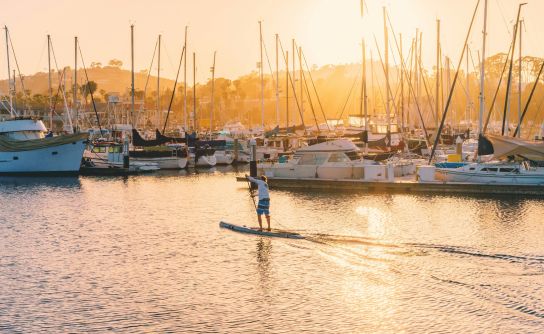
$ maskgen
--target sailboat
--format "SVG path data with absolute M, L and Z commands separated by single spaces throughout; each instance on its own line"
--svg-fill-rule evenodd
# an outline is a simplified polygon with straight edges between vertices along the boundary
M 436 168 L 436 177 L 441 180 L 451 182 L 491 183 L 498 184 L 518 184 L 544 186 L 544 167 L 538 167 L 534 162 L 544 160 L 544 142 L 529 141 L 507 136 L 496 136 L 490 135 L 484 136 L 482 122 L 485 108 L 484 89 L 485 48 L 486 44 L 487 2 L 489 1 L 485 0 L 482 59 L 480 78 L 480 105 L 478 151 L 478 162 L 467 164 L 457 168 Z M 486 162 L 481 162 L 481 156 L 493 154 L 494 161 Z M 519 21 L 519 9 L 518 11 L 518 23 Z M 514 31 L 514 39 L 517 32 Z

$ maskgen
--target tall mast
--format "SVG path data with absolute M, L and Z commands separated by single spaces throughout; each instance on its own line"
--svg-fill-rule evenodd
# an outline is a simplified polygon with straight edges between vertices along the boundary
M 371 49 L 370 51 L 371 71 L 371 75 L 372 99 L 373 103 L 372 107 L 373 107 L 372 113 L 376 118 L 376 101 L 377 101 L 376 97 L 375 88 L 374 71 L 374 67 L 373 54 Z
M 287 50 L 285 55 L 286 75 L 286 128 L 288 128 L 289 124 L 289 55 Z
M 7 63 L 8 83 L 8 93 L 10 101 L 10 112 L 11 116 L 15 116 L 15 113 L 13 105 L 13 89 L 11 79 L 10 57 L 9 46 L 9 41 L 8 30 L 7 26 L 4 27 L 5 31 L 6 50 L 7 58 Z
M 301 115 L 302 119 L 304 116 L 304 92 L 303 83 L 304 85 L 303 79 L 302 55 L 302 49 L 299 45 L 298 52 L 299 68 L 299 72 L 300 87 Z M 301 121 L 304 123 L 304 120 Z
M 507 111 L 509 108 L 509 100 L 510 90 L 512 75 L 512 71 L 514 55 L 515 45 L 517 37 L 517 31 L 519 24 L 520 15 L 522 6 L 526 4 L 526 3 L 519 4 L 517 16 L 516 21 L 514 28 L 512 46 L 512 55 L 510 59 L 508 78 L 506 90 L 505 102 L 504 106 L 503 115 L 502 130 L 501 132 L 503 136 L 508 134 L 508 129 L 504 127 L 507 126 Z
M 260 45 L 260 64 L 259 69 L 260 69 L 261 91 L 261 126 L 264 130 L 264 86 L 263 55 L 263 48 L 262 27 L 262 23 L 260 20 L 259 22 Z
M 482 53 L 480 71 L 480 91 L 479 102 L 480 106 L 478 126 L 479 140 L 481 140 L 483 133 L 483 120 L 485 109 L 485 95 L 484 91 L 485 85 L 484 87 L 485 79 L 484 81 L 485 71 L 485 56 L 486 46 L 487 24 L 487 10 L 488 0 L 484 0 L 484 15 L 482 47 Z M 478 162 L 480 159 L 478 153 Z
M 522 136 L 521 135 L 521 119 L 522 109 L 521 105 L 522 99 L 522 30 L 523 20 L 520 20 L 519 37 L 519 54 L 518 65 L 519 69 L 518 78 L 518 126 L 519 130 L 517 132 L 518 137 Z
M 436 55 L 436 74 L 435 81 L 436 79 L 435 88 L 435 123 L 436 129 L 438 129 L 440 114 L 440 107 L 439 100 L 440 102 L 439 96 L 441 95 L 440 92 L 440 82 L 439 78 L 440 70 L 440 20 L 438 19 L 436 20 L 437 26 L 437 44 Z
M 49 101 L 49 114 L 50 118 L 49 127 L 49 131 L 52 131 L 53 125 L 53 113 L 52 92 L 52 88 L 51 67 L 50 51 L 51 43 L 51 39 L 49 34 L 47 35 L 48 51 L 48 81 Z
M 422 88 L 425 84 L 424 79 L 424 74 L 421 69 L 423 68 L 422 63 L 422 45 L 423 39 L 422 35 L 423 33 L 421 30 L 419 33 L 419 38 L 418 55 L 416 59 L 417 60 L 418 74 L 418 96 L 418 102 L 421 97 L 421 94 Z
M 71 108 L 75 109 L 75 125 L 77 129 L 79 116 L 78 116 L 77 95 L 78 88 L 77 79 L 78 61 L 77 52 L 78 42 L 78 38 L 76 35 L 74 38 L 74 56 L 75 56 L 74 60 L 75 62 L 73 82 L 73 107 Z
M 17 70 L 13 69 L 13 94 L 14 98 L 13 102 L 14 106 L 14 110 L 18 109 L 17 108 L 17 103 L 16 86 L 16 71 Z M 25 112 L 23 109 L 23 117 L 25 113 Z
M 415 89 L 414 99 L 416 104 L 419 102 L 419 80 L 418 59 L 418 55 L 419 35 L 419 29 L 416 28 L 414 49 L 413 50 L 413 78 Z
M 361 67 L 361 93 L 359 103 L 359 118 L 362 119 L 364 114 L 363 112 L 364 106 L 363 108 L 364 100 L 364 80 L 365 76 L 364 61 L 364 47 L 365 49 L 364 43 L 364 39 L 362 39 L 361 48 L 362 46 L 361 52 L 362 50 Z
M 279 50 L 278 46 L 279 42 L 279 37 L 277 33 L 275 36 L 276 56 L 276 107 L 276 125 L 280 126 L 279 125 L 279 54 Z
M 368 113 L 367 96 L 367 92 L 366 77 L 367 79 L 366 70 L 366 48 L 364 38 L 362 41 L 362 95 L 364 115 L 364 130 L 366 134 L 367 138 L 365 142 L 365 149 L 364 153 L 366 154 L 368 153 Z
M 130 121 L 132 125 L 132 123 L 135 112 L 135 85 L 134 64 L 134 26 L 132 23 L 131 28 L 131 114 Z
M 296 40 L 292 39 L 292 73 L 293 71 L 292 78 L 292 83 L 293 95 L 295 102 L 296 103 L 297 103 L 296 98 L 296 85 L 295 87 L 296 81 L 296 54 L 295 41 Z
M 389 82 L 389 48 L 387 22 L 387 16 L 386 7 L 383 7 L 384 32 L 385 54 L 385 73 L 386 107 L 387 129 L 387 146 L 390 147 L 391 141 L 391 134 L 390 105 Z
M 189 27 L 185 26 L 185 36 L 184 47 L 185 51 L 184 66 L 184 110 L 183 114 L 184 120 L 184 131 L 187 131 L 187 80 L 186 76 L 187 68 L 187 34 L 188 28 Z
M 161 50 L 161 34 L 159 34 L 158 39 L 158 44 L 157 73 L 157 98 L 156 102 L 157 118 L 157 124 L 162 124 L 162 117 L 160 109 L 160 70 Z
M 196 131 L 196 54 L 197 53 L 193 52 L 193 131 Z
M 402 67 L 401 65 L 400 77 L 400 100 L 401 122 L 401 132 L 404 132 L 405 125 L 404 106 L 404 70 L 403 72 Z M 402 33 L 399 33 L 400 47 L 400 54 L 401 64 L 404 62 L 403 53 L 403 44 Z
M 466 113 L 465 118 L 467 123 L 467 127 L 470 132 L 471 124 L 471 115 L 470 110 L 471 112 L 470 97 L 470 90 L 469 69 L 469 49 L 467 45 L 466 56 L 466 71 L 465 76 L 466 74 Z
M 211 97 L 211 101 L 210 118 L 210 140 L 212 135 L 213 130 L 213 126 L 214 106 L 214 94 L 215 74 L 216 55 L 216 51 L 214 51 L 213 61 L 213 65 L 211 69 L 212 77 Z

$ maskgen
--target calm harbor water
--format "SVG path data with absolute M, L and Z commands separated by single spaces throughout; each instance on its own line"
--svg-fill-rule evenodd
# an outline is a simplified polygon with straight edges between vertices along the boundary
M 235 181 L 236 170 L 231 167 L 195 173 L 173 172 L 123 178 L 78 177 L 60 178 L 0 178 L 0 332 L 17 333 L 95 332 L 148 333 L 176 332 L 275 333 L 325 332 L 332 333 L 422 333 L 426 332 L 475 333 L 535 333 L 544 331 L 544 200 L 540 199 L 292 191 L 272 190 L 273 225 L 308 235 L 310 240 L 282 240 L 240 234 L 218 228 L 220 219 L 237 224 L 256 224 L 252 203 L 244 185 Z

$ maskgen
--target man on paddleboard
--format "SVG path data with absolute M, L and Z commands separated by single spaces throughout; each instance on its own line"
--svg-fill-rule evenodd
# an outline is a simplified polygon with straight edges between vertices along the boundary
M 269 209 L 270 205 L 270 200 L 268 187 L 267 180 L 266 176 L 261 176 L 260 179 L 254 178 L 246 174 L 246 178 L 251 182 L 257 184 L 258 188 L 258 197 L 259 199 L 256 212 L 257 212 L 258 220 L 260 229 L 262 229 L 262 220 L 261 216 L 264 214 L 266 218 L 269 232 L 271 230 L 270 223 L 270 213 Z

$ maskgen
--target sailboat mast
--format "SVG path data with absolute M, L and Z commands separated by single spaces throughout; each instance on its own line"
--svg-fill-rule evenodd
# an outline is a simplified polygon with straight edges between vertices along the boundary
M 521 10 L 522 6 L 526 5 L 526 3 L 519 4 L 516 22 L 514 26 L 512 46 L 512 55 L 510 59 L 508 78 L 506 90 L 505 102 L 504 106 L 503 115 L 503 119 L 501 132 L 503 136 L 507 134 L 509 130 L 504 126 L 507 126 L 507 119 L 508 117 L 507 112 L 509 108 L 509 104 L 510 100 L 509 101 L 510 90 L 512 78 L 512 71 L 514 55 L 515 46 L 517 37 L 517 30 L 519 26 L 519 22 Z
M 134 65 L 134 26 L 132 23 L 131 28 L 131 115 L 130 119 L 132 125 L 132 121 L 135 113 L 135 86 Z
M 183 114 L 184 118 L 184 131 L 187 131 L 187 36 L 188 28 L 189 27 L 185 26 L 185 33 L 184 48 L 185 52 L 184 65 L 184 110 Z
M 304 117 L 304 89 L 303 85 L 304 83 L 303 76 L 302 57 L 302 49 L 299 45 L 298 51 L 299 69 L 300 90 L 301 112 L 301 116 L 303 120 Z
M 14 116 L 15 114 L 13 106 L 13 91 L 11 79 L 10 57 L 9 46 L 9 41 L 8 30 L 7 26 L 4 27 L 5 31 L 6 50 L 7 58 L 7 63 L 8 83 L 8 93 L 10 101 L 10 112 L 11 116 Z
M 53 125 L 53 113 L 52 92 L 52 88 L 51 67 L 51 61 L 50 57 L 51 47 L 51 40 L 50 35 L 47 35 L 48 51 L 48 81 L 49 101 L 49 114 L 50 118 L 49 125 L 49 131 L 52 131 Z
M 17 70 L 13 69 L 13 94 L 14 98 L 13 102 L 14 106 L 14 110 L 18 109 L 17 108 L 17 100 L 16 83 L 16 71 Z M 25 112 L 23 109 L 23 117 Z
M 522 30 L 523 20 L 520 20 L 519 35 L 519 54 L 518 65 L 519 69 L 518 78 L 518 126 L 519 130 L 517 132 L 518 137 L 522 136 L 521 135 L 521 119 L 522 109 L 521 105 L 522 99 L 522 48 Z
M 483 120 L 485 109 L 485 96 L 484 91 L 485 85 L 484 87 L 485 82 L 484 78 L 485 74 L 485 56 L 486 48 L 487 26 L 487 10 L 488 0 L 484 0 L 484 15 L 483 30 L 482 49 L 482 53 L 480 71 L 480 90 L 479 103 L 480 105 L 478 126 L 479 136 L 479 141 L 483 135 Z M 478 160 L 480 159 L 478 154 Z
M 279 38 L 278 34 L 275 34 L 276 58 L 276 109 L 276 125 L 279 126 L 279 54 L 279 50 L 278 46 L 279 42 Z
M 440 20 L 438 19 L 436 20 L 437 28 L 437 38 L 436 61 L 435 94 L 435 126 L 438 130 L 438 124 L 440 116 L 440 107 L 439 103 L 440 99 L 439 100 L 440 92 L 440 79 L 439 81 L 440 73 Z
M 400 100 L 401 122 L 401 132 L 404 132 L 405 126 L 404 104 L 404 70 L 403 72 L 402 67 L 401 65 L 400 77 Z M 401 64 L 404 62 L 403 53 L 403 44 L 402 33 L 399 33 L 400 47 L 400 54 Z
M 364 129 L 366 136 L 364 153 L 367 154 L 368 152 L 368 119 L 369 121 L 368 113 L 367 96 L 367 92 L 366 77 L 367 79 L 366 70 L 366 48 L 364 38 L 362 41 L 362 95 L 364 115 Z
M 286 75 L 286 128 L 288 128 L 289 124 L 289 55 L 287 50 L 285 55 Z
M 417 86 L 418 93 L 417 91 L 418 97 L 418 103 L 421 98 L 422 93 L 422 89 L 425 85 L 424 78 L 424 74 L 422 71 L 423 66 L 422 65 L 422 55 L 423 33 L 421 30 L 419 33 L 419 42 L 416 60 L 417 60 L 418 74 L 418 88 Z
M 466 80 L 466 113 L 465 117 L 467 124 L 467 128 L 470 132 L 471 124 L 471 115 L 470 110 L 471 112 L 470 99 L 470 90 L 469 69 L 469 48 L 467 45 L 466 56 L 466 74 L 465 72 Z
M 261 126 L 264 130 L 264 86 L 263 55 L 263 48 L 262 27 L 262 23 L 263 22 L 259 21 L 259 25 L 260 45 L 260 64 L 259 69 L 260 69 L 261 91 Z
M 210 140 L 212 135 L 213 130 L 213 126 L 214 106 L 214 94 L 215 74 L 216 55 L 216 51 L 214 51 L 213 61 L 213 65 L 211 69 L 212 75 L 211 97 L 211 101 L 210 118 Z
M 196 54 L 197 53 L 193 52 L 193 118 L 193 131 L 196 131 Z
M 292 82 L 293 96 L 295 100 L 295 103 L 297 103 L 296 98 L 296 86 L 295 88 L 296 80 L 296 56 L 295 41 L 296 40 L 292 39 L 292 73 L 293 71 L 292 78 Z
M 157 120 L 157 124 L 162 124 L 162 117 L 160 109 L 160 70 L 161 50 L 161 34 L 159 34 L 158 39 L 158 45 L 157 72 L 157 95 L 156 100 Z
M 362 39 L 361 47 L 362 47 L 361 71 L 361 93 L 359 103 L 359 118 L 361 119 L 363 118 L 363 114 L 364 94 L 364 46 L 364 39 Z
M 73 89 L 73 107 L 71 108 L 75 109 L 75 115 L 76 129 L 78 125 L 79 114 L 78 116 L 77 97 L 78 86 L 77 81 L 78 59 L 77 54 L 78 38 L 76 35 L 74 38 L 74 56 L 75 56 L 74 60 L 75 68 L 74 66 Z
M 418 104 L 419 98 L 419 81 L 418 60 L 418 56 L 419 36 L 419 31 L 416 27 L 415 40 L 414 50 L 413 57 L 413 78 L 415 90 L 414 102 Z
M 388 35 L 387 20 L 387 16 L 386 7 L 383 7 L 384 32 L 384 36 L 385 50 L 384 49 L 385 57 L 385 73 L 386 107 L 387 129 L 387 146 L 390 147 L 391 141 L 391 135 L 390 104 L 389 81 L 389 46 Z

